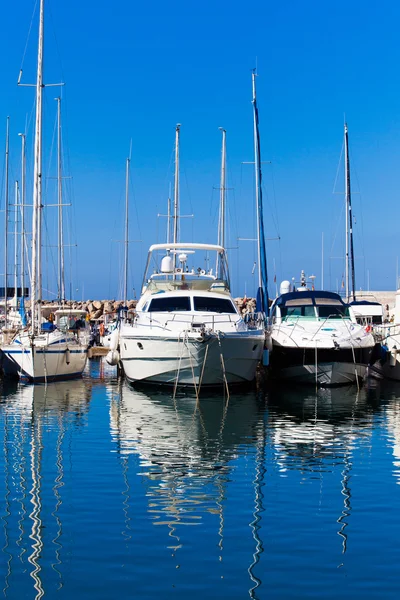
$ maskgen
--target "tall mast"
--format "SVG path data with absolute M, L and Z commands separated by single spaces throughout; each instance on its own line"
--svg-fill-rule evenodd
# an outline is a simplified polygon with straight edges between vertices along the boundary
M 171 243 L 171 183 L 169 186 L 169 192 L 167 206 L 167 243 Z
M 175 170 L 174 193 L 174 213 L 173 220 L 174 218 L 173 237 L 173 243 L 178 243 L 178 230 L 179 208 L 179 141 L 180 129 L 181 125 L 177 124 L 176 128 L 175 145 Z
M 43 47 L 44 25 L 44 0 L 40 0 L 39 34 L 38 49 L 36 93 L 36 117 L 35 130 L 34 153 L 33 205 L 32 228 L 32 243 L 31 294 L 32 335 L 38 327 L 40 331 L 40 314 L 37 314 L 38 306 L 41 302 L 42 290 L 41 263 L 41 222 L 42 200 L 42 102 L 43 80 Z M 37 324 L 34 322 L 37 318 Z
M 25 184 L 26 162 L 26 138 L 25 134 L 20 134 L 22 143 L 21 152 L 21 176 L 20 199 L 21 223 L 21 286 L 22 290 L 21 297 L 24 301 L 25 279 Z
M 226 217 L 225 219 L 226 199 L 226 130 L 221 127 L 219 129 L 222 133 L 221 165 L 220 186 L 220 205 L 219 210 L 218 233 L 218 245 L 219 245 L 225 248 L 225 225 Z M 217 277 L 222 275 L 219 273 L 220 267 L 220 255 L 218 252 L 217 254 L 216 273 Z
M 268 293 L 268 283 L 265 240 L 263 214 L 262 183 L 261 152 L 260 146 L 259 123 L 258 109 L 256 102 L 256 73 L 254 69 L 252 75 L 253 107 L 254 129 L 255 180 L 256 200 L 257 230 L 258 273 L 258 288 L 256 305 L 257 311 L 269 314 Z
M 4 299 L 5 321 L 5 329 L 7 329 L 7 287 L 8 281 L 7 277 L 8 263 L 8 221 L 9 199 L 9 117 L 7 117 L 6 126 L 6 141 L 5 164 L 5 221 L 4 262 L 5 263 L 4 270 Z
M 61 109 L 61 97 L 56 97 L 57 105 L 57 172 L 58 194 L 58 282 L 59 302 L 65 302 L 65 276 L 64 253 L 63 217 L 63 201 L 62 178 L 62 157 L 61 153 L 62 149 Z
M 128 253 L 129 239 L 128 235 L 129 225 L 129 182 L 130 160 L 130 156 L 126 160 L 126 177 L 125 200 L 125 238 L 124 243 L 125 247 L 124 258 L 124 291 L 123 293 L 124 303 L 126 306 L 128 300 L 127 296 L 128 292 L 127 288 L 128 284 Z
M 226 197 L 226 130 L 222 128 L 219 128 L 222 133 L 221 165 L 220 188 L 220 207 L 219 222 L 218 241 L 218 245 L 219 245 L 225 248 L 225 219 Z
M 349 283 L 349 258 L 350 260 L 352 292 L 352 297 L 355 301 L 355 274 L 354 255 L 353 232 L 353 223 L 352 214 L 351 195 L 349 151 L 348 136 L 348 128 L 345 122 L 344 129 L 345 163 L 345 186 L 346 208 L 346 298 L 348 301 L 350 296 Z
M 19 208 L 19 185 L 18 181 L 15 181 L 15 189 L 14 212 L 14 309 L 17 310 L 18 308 L 18 295 L 17 291 L 18 285 L 18 224 L 19 220 L 18 216 Z

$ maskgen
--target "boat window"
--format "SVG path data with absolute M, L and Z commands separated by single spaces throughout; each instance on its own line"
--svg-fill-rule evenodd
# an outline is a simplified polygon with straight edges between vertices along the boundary
M 235 308 L 230 299 L 222 298 L 198 297 L 194 297 L 194 310 L 201 312 L 230 313 L 236 313 Z
M 167 297 L 153 298 L 149 307 L 148 312 L 161 312 L 184 311 L 190 311 L 190 298 L 187 296 L 180 297 Z
M 327 306 L 319 306 L 318 308 L 319 318 L 341 318 L 349 315 L 348 308 L 342 304 L 343 305 L 335 306 L 331 305 Z
M 343 307 L 343 303 L 340 299 L 319 297 L 315 298 L 315 302 L 317 306 L 328 306 L 326 305 L 333 306 L 338 306 Z
M 282 318 L 301 317 L 310 317 L 315 318 L 315 313 L 314 306 L 286 306 L 281 308 L 281 314 Z
M 309 306 L 313 304 L 312 298 L 306 297 L 302 298 L 290 299 L 285 302 L 285 306 L 288 307 L 294 306 L 298 307 L 303 306 Z

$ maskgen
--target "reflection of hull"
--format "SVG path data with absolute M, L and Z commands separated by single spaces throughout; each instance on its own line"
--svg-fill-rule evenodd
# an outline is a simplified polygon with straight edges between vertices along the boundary
M 372 348 L 354 348 L 354 355 L 352 349 L 321 349 L 298 347 L 293 348 L 275 345 L 271 354 L 271 367 L 276 377 L 300 383 L 309 383 L 327 386 L 344 385 L 354 383 L 359 379 L 363 379 L 366 373 L 368 363 Z
M 324 461 L 329 454 L 337 457 L 337 448 L 342 442 L 348 448 L 356 438 L 371 435 L 371 427 L 372 415 L 369 409 L 376 401 L 375 395 L 379 396 L 376 389 L 369 390 L 364 387 L 359 393 L 353 386 L 320 389 L 311 394 L 305 387 L 295 389 L 288 386 L 280 386 L 272 389 L 268 392 L 270 422 L 272 429 L 272 437 L 281 466 L 289 463 L 293 467 L 305 468 L 307 462 L 319 457 Z M 316 466 L 310 462 L 311 470 Z
M 137 336 L 121 336 L 120 348 L 121 360 L 127 379 L 131 382 L 139 381 L 157 384 L 168 384 L 173 385 L 178 380 L 179 385 L 190 386 L 201 384 L 205 386 L 220 385 L 224 383 L 224 372 L 228 383 L 241 383 L 255 379 L 256 369 L 262 355 L 264 344 L 264 332 L 259 332 L 242 332 L 235 334 L 221 334 L 219 338 L 212 334 L 203 338 L 199 335 L 183 335 L 179 338 L 168 338 Z
M 73 378 L 81 376 L 86 364 L 87 354 L 86 347 L 73 340 L 57 339 L 57 337 L 53 340 L 50 334 L 36 337 L 33 345 L 27 336 L 17 339 L 11 344 L 2 346 L 1 351 L 1 358 L 2 368 L 6 376 L 17 377 L 30 382 L 40 383 Z
M 202 455 L 209 464 L 215 458 L 221 458 L 226 451 L 240 443 L 251 443 L 252 438 L 256 439 L 254 428 L 262 414 L 262 410 L 254 393 L 231 397 L 227 411 L 219 395 L 203 398 L 200 407 L 194 394 L 175 398 L 163 393 L 154 393 L 150 396 L 126 384 L 122 388 L 119 403 L 113 402 L 111 413 L 111 430 L 120 447 L 122 452 L 133 452 L 138 454 L 146 461 L 154 459 L 154 465 L 166 467 L 175 462 L 194 466 Z
M 352 363 L 347 363 L 334 362 L 318 364 L 316 370 L 315 365 L 303 365 L 281 369 L 279 375 L 280 377 L 294 382 L 314 384 L 316 383 L 321 386 L 334 386 L 350 384 L 356 382 L 356 378 L 363 379 L 366 373 L 366 366 Z

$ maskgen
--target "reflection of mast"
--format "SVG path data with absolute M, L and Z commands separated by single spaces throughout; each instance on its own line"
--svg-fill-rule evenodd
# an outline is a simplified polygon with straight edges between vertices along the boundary
M 344 497 L 343 507 L 341 516 L 338 518 L 337 523 L 342 525 L 337 534 L 342 538 L 342 554 L 345 554 L 347 547 L 347 535 L 345 532 L 346 527 L 348 526 L 348 522 L 345 520 L 350 516 L 351 510 L 351 491 L 349 485 L 350 474 L 352 463 L 349 461 L 347 456 L 344 456 L 344 462 L 345 464 L 342 473 L 343 478 L 342 481 L 342 488 L 341 492 Z
M 5 515 L 2 517 L 5 543 L 1 551 L 8 555 L 7 565 L 7 569 L 3 591 L 4 596 L 8 596 L 6 592 L 9 587 L 9 578 L 11 574 L 11 566 L 13 555 L 8 551 L 9 545 L 8 519 L 11 515 L 10 506 L 10 488 L 9 481 L 10 477 L 9 470 L 9 450 L 10 446 L 8 436 L 9 426 L 8 428 L 7 418 L 5 418 L 4 427 L 5 431 L 4 436 L 4 445 L 5 465 L 4 469 L 5 481 Z
M 253 561 L 248 568 L 248 572 L 251 580 L 254 585 L 249 590 L 249 595 L 251 599 L 256 598 L 256 589 L 260 586 L 262 582 L 254 573 L 254 569 L 259 562 L 263 549 L 263 544 L 259 534 L 261 528 L 260 523 L 262 518 L 261 513 L 265 511 L 263 504 L 264 495 L 262 489 L 265 484 L 264 481 L 266 471 L 265 462 L 265 451 L 266 429 L 265 419 L 263 419 L 261 437 L 257 444 L 256 457 L 256 464 L 255 477 L 253 482 L 255 493 L 254 508 L 253 515 L 254 519 L 250 524 L 254 541 L 256 545 L 253 555 Z
M 41 514 L 41 499 L 40 495 L 41 477 L 39 467 L 42 448 L 41 443 L 41 423 L 39 419 L 36 426 L 35 420 L 32 425 L 31 452 L 30 450 L 31 465 L 32 487 L 30 491 L 31 498 L 32 510 L 29 517 L 32 521 L 31 533 L 29 537 L 33 541 L 32 546 L 32 551 L 28 558 L 29 563 L 34 567 L 30 574 L 34 581 L 34 587 L 37 592 L 35 600 L 40 599 L 44 594 L 42 583 L 40 576 L 41 567 L 39 563 L 39 559 L 41 555 L 43 544 L 41 532 L 42 527 Z M 38 440 L 36 449 L 36 433 Z
M 53 489 L 56 500 L 56 505 L 54 510 L 52 513 L 57 525 L 57 531 L 55 536 L 52 541 L 56 546 L 55 556 L 56 554 L 56 562 L 52 564 L 52 567 L 58 575 L 60 580 L 59 589 L 61 589 L 63 582 L 62 575 L 57 566 L 61 564 L 62 562 L 60 558 L 60 552 L 62 545 L 59 541 L 62 534 L 62 524 L 58 512 L 59 508 L 62 503 L 61 496 L 59 490 L 64 485 L 63 481 L 64 475 L 63 462 L 62 445 L 65 434 L 65 430 L 62 416 L 58 419 L 59 433 L 57 437 L 56 450 L 56 461 L 57 475 Z
M 342 488 L 341 493 L 344 497 L 342 513 L 336 522 L 341 525 L 338 535 L 342 538 L 342 554 L 346 554 L 348 537 L 345 531 L 346 527 L 349 525 L 347 520 L 351 513 L 351 490 L 349 484 L 352 463 L 349 457 L 351 453 L 351 448 L 345 447 L 344 462 L 344 467 L 342 471 Z M 352 408 L 352 416 L 350 430 L 350 435 L 345 438 L 347 439 L 353 439 L 353 430 L 355 419 L 355 415 L 358 402 L 358 393 L 357 391 L 354 404 Z

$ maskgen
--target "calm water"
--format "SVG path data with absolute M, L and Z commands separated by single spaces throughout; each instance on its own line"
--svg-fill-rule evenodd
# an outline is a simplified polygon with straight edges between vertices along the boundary
M 232 395 L 228 403 L 219 395 L 204 397 L 198 405 L 194 397 L 181 394 L 174 401 L 170 394 L 136 390 L 119 381 L 101 362 L 91 361 L 89 374 L 81 381 L 32 387 L 2 385 L 0 409 L 0 487 L 1 509 L 0 534 L 0 585 L 6 598 L 158 598 L 298 599 L 347 597 L 365 599 L 398 598 L 400 590 L 400 387 L 351 388 L 320 391 L 284 388 Z

